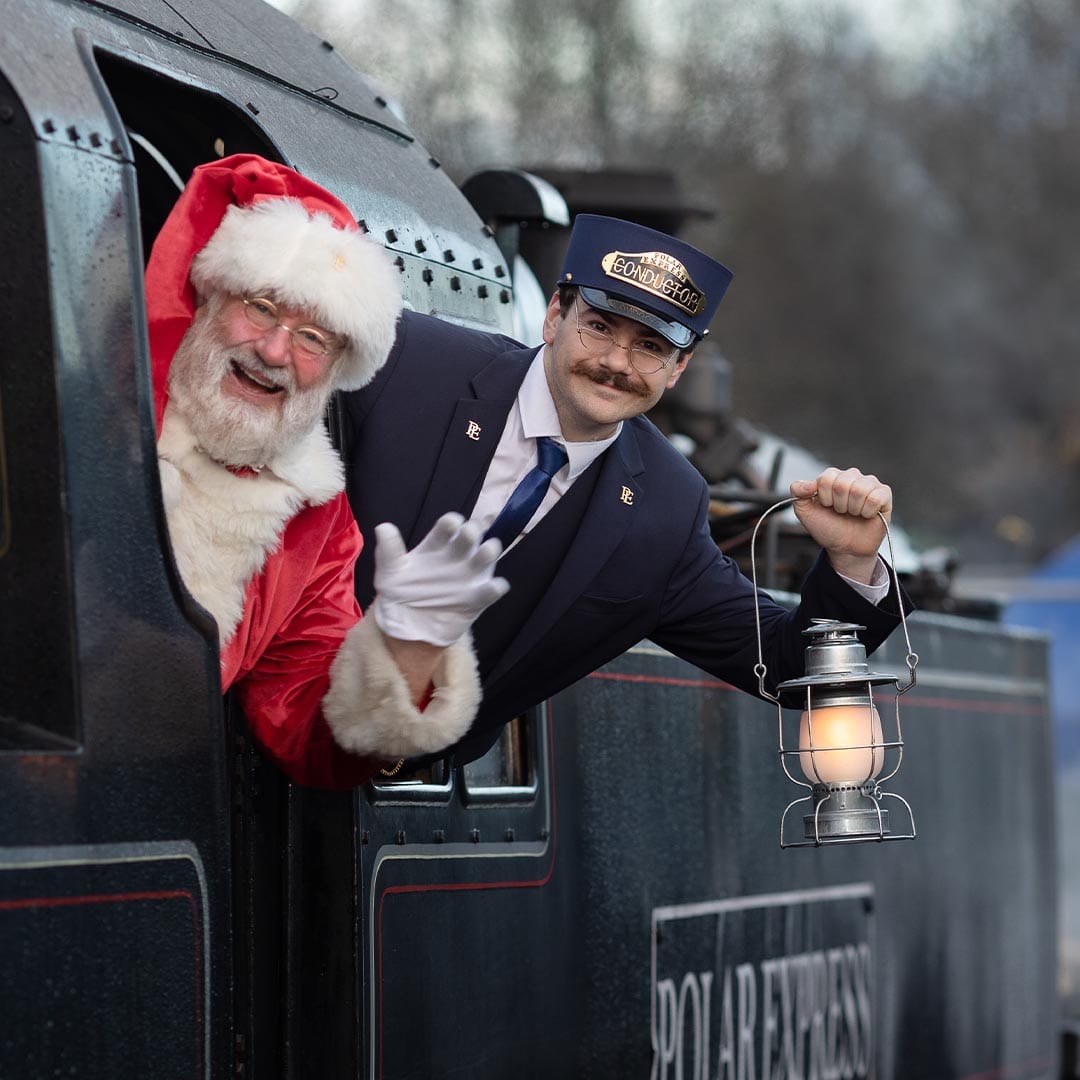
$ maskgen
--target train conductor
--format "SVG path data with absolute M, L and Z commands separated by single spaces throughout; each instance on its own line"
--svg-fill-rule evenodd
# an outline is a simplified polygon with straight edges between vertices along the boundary
M 733 275 L 727 268 L 683 241 L 633 223 L 595 215 L 577 216 L 559 282 L 546 311 L 542 347 L 524 348 L 506 338 L 459 327 L 418 313 L 404 312 L 389 360 L 368 387 L 344 395 L 343 441 L 349 502 L 365 535 L 380 522 L 393 522 L 411 547 L 445 511 L 458 511 L 505 544 L 497 571 L 512 587 L 472 625 L 484 696 L 472 728 L 450 750 L 457 765 L 486 753 L 503 724 L 646 638 L 742 690 L 757 692 L 753 586 L 710 538 L 707 483 L 644 415 L 677 382 L 707 328 Z M 803 585 L 800 605 L 791 612 L 761 595 L 762 633 L 767 669 L 774 680 L 802 675 L 803 629 L 817 616 L 862 624 L 868 651 L 877 647 L 898 623 L 900 603 L 878 551 L 893 502 L 890 487 L 855 469 L 829 469 L 815 479 L 791 484 L 797 517 L 823 551 Z M 366 548 L 357 564 L 357 596 L 366 611 L 375 592 L 377 565 Z M 413 634 L 406 618 L 384 621 L 384 631 L 408 639 Z

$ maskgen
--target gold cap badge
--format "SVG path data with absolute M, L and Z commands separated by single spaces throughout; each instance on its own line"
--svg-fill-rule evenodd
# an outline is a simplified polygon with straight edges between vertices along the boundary
M 685 267 L 678 259 L 659 251 L 632 253 L 614 251 L 606 254 L 600 262 L 605 274 L 665 300 L 693 316 L 697 315 L 705 308 L 705 295 L 694 283 Z

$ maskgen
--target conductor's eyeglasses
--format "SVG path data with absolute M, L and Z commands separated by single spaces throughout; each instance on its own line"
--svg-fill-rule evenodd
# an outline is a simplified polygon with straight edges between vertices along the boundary
M 613 330 L 604 319 L 591 309 L 586 310 L 584 326 L 579 301 L 575 300 L 575 316 L 578 335 L 586 351 L 598 355 L 604 354 L 614 347 L 626 351 L 631 365 L 640 375 L 654 374 L 670 364 L 677 356 L 679 349 L 653 337 L 636 338 L 629 347 L 616 341 Z

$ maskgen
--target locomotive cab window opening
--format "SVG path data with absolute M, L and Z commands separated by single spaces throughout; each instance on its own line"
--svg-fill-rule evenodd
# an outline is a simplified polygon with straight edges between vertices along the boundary
M 396 799 L 401 796 L 422 799 L 448 797 L 451 790 L 450 777 L 450 770 L 445 758 L 412 770 L 406 762 L 399 768 L 391 766 L 375 776 L 372 781 L 376 794 Z
M 4 72 L 0 70 L 0 102 L 6 121 L 0 125 L 0 190 L 4 192 L 5 212 L 0 219 L 0 244 L 8 262 L 4 288 L 0 290 L 0 316 L 7 327 L 18 327 L 18 347 L 0 350 L 0 609 L 0 751 L 66 752 L 79 749 L 74 626 L 74 590 L 65 489 L 44 203 L 33 121 Z
M 263 129 L 239 105 L 220 94 L 97 46 L 93 52 L 103 98 L 110 101 L 127 136 L 134 164 L 143 262 L 148 261 L 153 243 L 196 166 L 235 153 L 254 153 L 279 162 L 283 156 Z M 230 701 L 227 711 L 230 729 L 245 737 L 245 725 L 240 718 L 240 710 Z
M 540 709 L 533 709 L 516 717 L 502 728 L 498 739 L 485 755 L 463 766 L 460 770 L 466 799 L 471 802 L 496 801 L 517 801 L 533 799 L 538 789 L 537 767 Z M 400 799 L 422 801 L 449 797 L 453 788 L 446 758 L 409 772 L 407 764 L 397 772 L 390 770 L 372 779 L 374 799 L 396 801 Z
M 537 745 L 540 722 L 540 708 L 534 708 L 516 717 L 502 728 L 499 738 L 485 755 L 463 766 L 462 770 L 467 796 L 470 800 L 484 799 L 531 798 L 537 790 Z
M 100 48 L 93 52 L 98 70 L 129 138 L 136 170 L 143 256 L 147 260 L 155 238 L 193 169 L 200 164 L 236 153 L 256 153 L 273 160 L 282 160 L 282 155 L 265 132 L 240 107 L 220 94 L 183 82 Z

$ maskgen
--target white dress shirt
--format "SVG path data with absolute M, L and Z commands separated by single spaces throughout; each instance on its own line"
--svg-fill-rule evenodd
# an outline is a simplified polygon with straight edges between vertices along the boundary
M 470 520 L 485 530 L 495 519 L 516 487 L 538 462 L 536 439 L 545 436 L 555 439 L 567 451 L 568 463 L 556 472 L 541 504 L 518 538 L 531 531 L 579 476 L 617 439 L 622 427 L 621 421 L 611 436 L 601 441 L 577 443 L 566 441 L 562 435 L 555 406 L 548 385 L 543 363 L 546 345 L 534 358 L 521 385 L 514 405 L 511 409 Z

